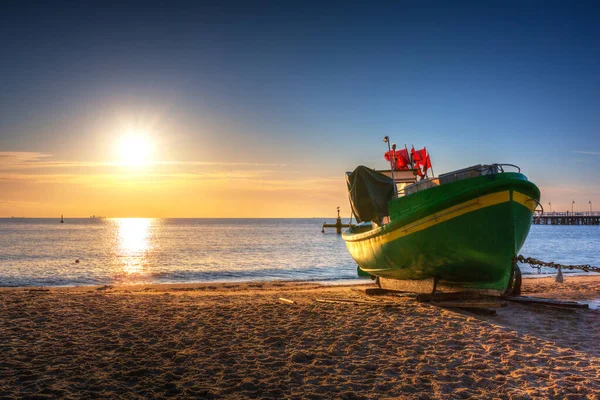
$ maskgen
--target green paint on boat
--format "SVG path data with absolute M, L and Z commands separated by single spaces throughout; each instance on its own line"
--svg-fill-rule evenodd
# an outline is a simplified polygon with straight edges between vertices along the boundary
M 460 288 L 490 290 L 504 292 L 509 289 L 513 275 L 513 258 L 524 244 L 532 222 L 533 212 L 540 199 L 539 189 L 522 174 L 500 172 L 444 183 L 400 197 L 389 202 L 389 222 L 381 226 L 369 223 L 355 226 L 342 234 L 348 249 L 362 271 L 378 277 L 402 280 L 421 280 L 433 278 Z
M 357 266 L 357 275 L 364 278 L 372 277 L 374 275 L 372 275 L 365 271 L 360 268 L 360 266 Z

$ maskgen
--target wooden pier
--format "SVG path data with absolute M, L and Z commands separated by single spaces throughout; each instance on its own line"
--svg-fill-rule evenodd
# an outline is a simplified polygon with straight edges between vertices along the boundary
M 541 215 L 534 215 L 533 220 L 533 224 L 544 225 L 600 225 L 600 212 L 548 212 Z

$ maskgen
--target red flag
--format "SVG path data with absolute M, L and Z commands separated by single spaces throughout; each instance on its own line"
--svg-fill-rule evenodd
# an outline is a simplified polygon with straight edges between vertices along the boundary
M 415 150 L 414 147 L 411 150 L 412 159 L 415 166 L 424 166 L 426 162 L 427 152 L 426 153 L 426 148 L 424 148 L 420 150 Z
M 423 164 L 423 172 L 425 176 L 427 176 L 427 172 L 431 167 L 431 163 L 430 158 L 428 153 Z
M 389 150 L 391 151 L 386 152 L 384 155 L 384 156 L 387 161 L 390 161 L 393 153 L 393 151 Z
M 397 160 L 396 165 L 397 169 L 402 170 L 408 169 L 410 165 L 410 158 L 407 149 L 396 150 L 396 158 Z
M 394 151 L 389 151 L 384 154 L 384 156 L 387 161 L 391 161 L 392 156 L 395 156 L 395 170 L 403 170 L 407 169 L 410 164 L 410 159 L 408 153 L 406 149 L 401 150 L 396 150 L 394 155 Z

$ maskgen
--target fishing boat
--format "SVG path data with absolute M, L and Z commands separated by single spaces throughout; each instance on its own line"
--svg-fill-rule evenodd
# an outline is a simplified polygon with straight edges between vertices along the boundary
M 362 166 L 346 174 L 351 208 L 359 224 L 343 232 L 343 238 L 351 255 L 358 264 L 359 273 L 373 276 L 382 288 L 422 293 L 438 291 L 481 291 L 493 294 L 516 294 L 520 289 L 520 270 L 514 260 L 526 239 L 537 207 L 541 207 L 539 189 L 522 174 L 519 167 L 509 164 L 477 165 L 428 178 L 427 168 L 430 164 L 429 157 L 416 163 L 407 150 L 401 154 L 393 154 L 390 170 L 378 171 Z M 396 163 L 396 155 L 404 161 Z

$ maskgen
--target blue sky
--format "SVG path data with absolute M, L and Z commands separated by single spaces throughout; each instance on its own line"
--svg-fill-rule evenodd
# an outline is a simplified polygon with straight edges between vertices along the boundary
M 346 202 L 342 174 L 360 164 L 384 168 L 382 136 L 389 135 L 401 145 L 428 146 L 436 174 L 478 163 L 508 162 L 520 165 L 524 173 L 541 187 L 544 202 L 552 201 L 555 209 L 566 209 L 575 198 L 577 206 L 600 201 L 600 135 L 596 132 L 600 122 L 600 35 L 598 6 L 591 2 L 409 2 L 383 3 L 239 2 L 144 2 L 122 4 L 39 2 L 21 2 L 3 6 L 0 21 L 0 92 L 0 152 L 38 152 L 59 161 L 100 162 L 108 160 L 117 121 L 127 118 L 152 127 L 160 144 L 159 160 L 243 165 L 247 163 L 270 164 L 271 179 L 339 180 L 339 187 L 328 197 L 318 199 L 325 208 L 306 207 L 307 217 Z M 303 205 L 288 199 L 292 216 Z M 43 203 L 34 212 L 43 213 Z

